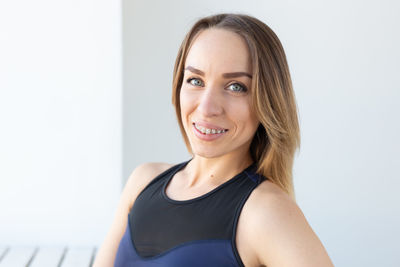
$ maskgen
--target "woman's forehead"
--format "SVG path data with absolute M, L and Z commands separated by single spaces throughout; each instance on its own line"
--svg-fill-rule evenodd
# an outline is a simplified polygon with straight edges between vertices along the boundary
M 246 41 L 239 34 L 223 29 L 208 29 L 201 32 L 194 40 L 188 53 L 185 64 L 185 68 L 190 65 L 205 72 L 211 71 L 232 72 L 244 72 L 251 73 L 251 59 L 248 47 Z

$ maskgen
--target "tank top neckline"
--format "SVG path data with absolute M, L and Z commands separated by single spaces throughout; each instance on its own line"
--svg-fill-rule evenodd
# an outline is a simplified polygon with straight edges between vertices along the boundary
M 230 179 L 226 181 L 210 191 L 204 194 L 194 198 L 183 200 L 178 200 L 172 199 L 166 195 L 166 188 L 169 183 L 172 179 L 176 173 L 186 166 L 193 158 L 191 158 L 191 159 L 185 162 L 184 162 L 168 175 L 163 184 L 161 188 L 161 194 L 164 200 L 170 203 L 179 205 L 182 204 L 187 204 L 198 201 L 207 197 L 213 194 L 217 191 L 225 187 L 229 184 L 240 178 L 245 173 L 246 173 L 251 170 L 252 170 L 254 166 L 255 168 L 256 162 L 254 162 L 239 173 Z

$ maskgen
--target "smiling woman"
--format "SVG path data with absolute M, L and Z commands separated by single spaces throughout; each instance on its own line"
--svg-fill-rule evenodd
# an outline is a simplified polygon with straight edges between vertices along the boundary
M 225 161 L 229 160 L 231 166 L 239 160 L 247 165 L 253 161 L 249 149 L 252 139 L 259 125 L 259 121 L 251 107 L 251 92 L 246 88 L 251 88 L 252 74 L 251 58 L 245 40 L 238 34 L 224 29 L 212 28 L 203 31 L 194 39 L 186 60 L 183 82 L 179 90 L 180 122 L 184 129 L 184 133 L 189 141 L 192 153 L 199 157 L 208 159 L 213 158 L 219 158 Z M 219 129 L 224 129 L 223 133 L 215 133 Z M 204 180 L 199 183 L 207 182 Z
M 112 228 L 99 251 L 94 266 L 155 266 L 295 266 L 333 266 L 322 244 L 309 225 L 295 201 L 292 179 L 292 169 L 294 154 L 300 143 L 300 136 L 295 99 L 285 54 L 278 38 L 270 28 L 258 19 L 243 14 L 220 14 L 199 19 L 187 34 L 178 52 L 174 70 L 172 98 L 181 132 L 192 158 L 179 164 L 149 163 L 138 166 L 129 178 L 122 195 Z
M 253 160 L 258 162 L 258 168 L 257 172 L 266 176 L 294 199 L 294 192 L 292 178 L 293 159 L 295 151 L 300 144 L 300 136 L 296 104 L 289 71 L 284 50 L 278 38 L 272 30 L 262 22 L 252 17 L 244 15 L 239 16 L 227 15 L 217 15 L 198 21 L 188 33 L 179 50 L 174 72 L 172 101 L 175 107 L 180 127 L 188 150 L 192 150 L 190 139 L 184 121 L 181 117 L 181 91 L 187 88 L 183 77 L 189 77 L 189 72 L 204 78 L 206 74 L 203 70 L 199 70 L 199 65 L 209 69 L 208 74 L 209 83 L 218 81 L 212 75 L 218 75 L 213 69 L 234 73 L 224 73 L 218 83 L 223 79 L 242 88 L 241 92 L 246 94 L 245 99 L 260 123 L 251 142 L 250 151 Z M 235 83 L 228 79 L 238 78 Z M 237 117 L 241 110 L 235 110 Z M 228 102 L 231 106 L 235 106 L 232 101 Z M 200 79 L 199 83 L 205 82 Z

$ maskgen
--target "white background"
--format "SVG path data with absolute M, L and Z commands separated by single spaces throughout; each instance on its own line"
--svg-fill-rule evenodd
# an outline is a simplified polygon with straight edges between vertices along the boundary
M 90 246 L 101 241 L 104 237 L 120 191 L 122 179 L 121 148 L 122 100 L 122 69 L 121 4 L 113 0 L 101 1 L 90 0 L 56 1 L 52 0 L 26 1 L 0 1 L 0 218 L 0 245 L 53 245 Z
M 190 26 L 201 16 L 222 12 L 241 12 L 257 17 L 271 27 L 279 37 L 286 52 L 299 108 L 302 140 L 301 148 L 295 159 L 294 180 L 298 203 L 312 227 L 323 243 L 336 266 L 400 266 L 399 246 L 400 234 L 399 156 L 400 144 L 399 106 L 400 88 L 399 61 L 400 33 L 399 4 L 395 1 L 139 1 L 67 1 L 2 1 L 0 5 L 0 244 L 41 243 L 99 244 L 108 229 L 121 188 L 132 169 L 142 162 L 155 161 L 177 163 L 189 158 L 177 125 L 171 101 L 172 71 L 179 45 Z

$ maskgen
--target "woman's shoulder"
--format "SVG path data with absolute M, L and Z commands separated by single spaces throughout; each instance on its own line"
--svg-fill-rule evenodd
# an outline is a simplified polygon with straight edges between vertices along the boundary
M 132 173 L 134 173 L 134 172 L 142 174 L 142 176 L 148 178 L 148 176 L 152 176 L 155 175 L 153 178 L 159 174 L 165 171 L 175 165 L 177 164 L 173 164 L 161 162 L 147 162 L 145 163 L 139 164 Z
M 246 231 L 259 258 L 259 262 L 268 266 L 280 266 L 280 264 L 294 266 L 333 266 L 322 244 L 308 223 L 302 211 L 295 201 L 289 196 L 278 186 L 269 180 L 264 180 L 253 192 L 246 203 L 247 207 L 246 218 Z
M 160 174 L 167 170 L 175 165 L 175 164 L 166 163 L 162 162 L 145 162 L 147 163 L 142 163 L 137 166 L 131 173 L 127 181 L 125 186 L 125 190 L 130 192 L 131 199 L 129 200 L 130 206 L 129 204 L 129 209 L 131 208 L 136 197 L 152 180 Z
M 280 224 L 274 219 L 278 219 L 281 216 L 286 216 L 289 214 L 297 213 L 295 214 L 300 215 L 302 213 L 299 207 L 293 199 L 289 197 L 287 193 L 285 192 L 278 186 L 269 180 L 265 180 L 256 187 L 250 195 L 248 200 L 246 202 L 247 210 L 246 214 L 251 223 L 256 223 L 261 221 L 259 220 L 268 220 L 262 225 L 275 223 Z

